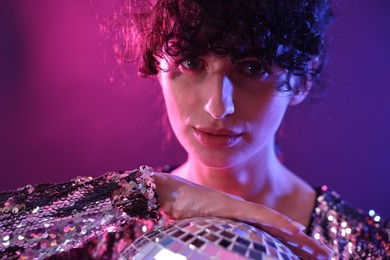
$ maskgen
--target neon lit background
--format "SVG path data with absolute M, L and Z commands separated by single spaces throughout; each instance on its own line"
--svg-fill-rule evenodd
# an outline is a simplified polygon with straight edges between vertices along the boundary
M 53 0 L 20 1 L 14 0 L 0 2 L 0 190 L 12 189 L 31 183 L 65 181 L 79 175 L 97 176 L 111 170 L 133 169 L 144 163 L 154 166 L 178 164 L 185 159 L 185 154 L 175 140 L 168 142 L 164 141 L 165 131 L 160 124 L 163 107 L 156 81 L 139 79 L 132 73 L 127 81 L 121 80 L 108 44 L 99 35 L 99 28 L 95 16 L 109 15 L 112 10 L 110 1 L 96 0 Z M 287 165 L 314 186 L 327 184 L 354 204 L 366 210 L 373 208 L 390 218 L 390 164 L 388 158 L 390 154 L 390 99 L 389 95 L 390 23 L 387 17 L 390 3 L 384 0 L 372 1 L 357 0 L 337 4 L 336 11 L 337 18 L 331 30 L 331 42 L 329 66 L 327 72 L 329 93 L 322 104 L 307 103 L 288 112 L 280 141 Z M 129 66 L 128 71 L 135 70 Z

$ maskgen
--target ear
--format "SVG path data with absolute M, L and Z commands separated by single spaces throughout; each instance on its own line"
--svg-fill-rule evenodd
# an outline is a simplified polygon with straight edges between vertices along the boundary
M 299 85 L 296 85 L 293 91 L 294 92 L 292 95 L 290 100 L 289 105 L 294 106 L 299 104 L 305 100 L 305 99 L 308 95 L 312 87 L 312 81 L 309 79 L 301 79 L 298 84 Z

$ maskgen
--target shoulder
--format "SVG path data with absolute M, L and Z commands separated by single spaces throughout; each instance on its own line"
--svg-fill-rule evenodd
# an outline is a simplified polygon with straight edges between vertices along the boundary
M 390 226 L 388 221 L 382 218 L 373 211 L 365 212 L 353 206 L 342 198 L 339 194 L 334 191 L 328 189 L 326 185 L 317 189 L 317 197 L 315 206 L 312 214 L 312 218 L 308 234 L 326 244 L 334 250 L 337 256 L 344 259 L 357 258 L 377 257 L 390 256 Z

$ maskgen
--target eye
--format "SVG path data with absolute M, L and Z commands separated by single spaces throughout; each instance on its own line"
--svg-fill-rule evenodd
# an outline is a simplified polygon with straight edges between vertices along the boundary
M 259 76 L 264 74 L 267 72 L 265 68 L 261 63 L 257 62 L 249 61 L 247 61 L 240 64 L 240 71 L 250 76 Z
M 232 62 L 237 72 L 249 77 L 258 78 L 267 74 L 271 74 L 271 72 L 267 64 L 256 58 L 252 58 L 248 57 L 248 58 L 241 59 L 235 60 L 237 59 L 232 59 Z
M 180 66 L 181 67 L 186 70 L 199 70 L 204 68 L 204 64 L 203 64 L 201 59 L 199 58 L 186 58 L 181 61 Z

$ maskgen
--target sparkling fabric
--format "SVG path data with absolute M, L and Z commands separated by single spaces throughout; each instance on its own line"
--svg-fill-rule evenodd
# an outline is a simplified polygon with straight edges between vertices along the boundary
M 130 172 L 109 173 L 101 177 L 94 179 L 90 177 L 77 177 L 70 182 L 59 184 L 41 184 L 33 186 L 28 185 L 14 192 L 0 192 L 0 259 L 40 259 L 61 254 L 75 248 L 87 245 L 87 241 L 122 229 L 127 224 L 139 219 L 150 219 L 157 220 L 159 216 L 159 207 L 156 194 L 153 189 L 155 185 L 151 177 L 150 168 L 143 167 Z M 86 250 L 92 253 L 93 250 Z
M 352 206 L 340 197 L 336 192 L 329 190 L 327 186 L 323 186 L 317 189 L 317 198 L 312 217 L 311 223 L 307 233 L 319 241 L 325 244 L 335 252 L 334 259 L 390 259 L 390 227 L 389 222 L 383 219 L 372 210 L 366 213 Z
M 79 177 L 69 182 L 60 184 L 41 184 L 33 186 L 28 185 L 16 191 L 0 193 L 0 259 L 118 259 L 122 250 L 130 245 L 135 238 L 140 237 L 155 226 L 163 225 L 165 220 L 159 219 L 157 196 L 153 191 L 153 184 L 147 175 L 143 175 L 145 168 L 128 172 L 110 173 L 95 179 L 88 177 Z M 390 259 L 390 230 L 389 223 L 371 210 L 365 213 L 347 203 L 336 193 L 323 186 L 317 190 L 317 200 L 313 210 L 311 223 L 307 231 L 308 234 L 334 250 L 336 259 Z

